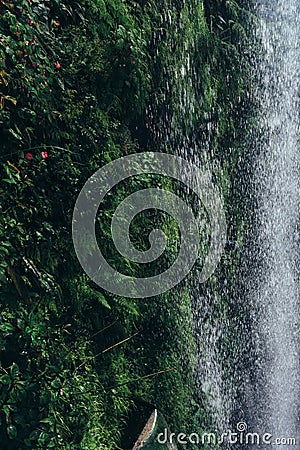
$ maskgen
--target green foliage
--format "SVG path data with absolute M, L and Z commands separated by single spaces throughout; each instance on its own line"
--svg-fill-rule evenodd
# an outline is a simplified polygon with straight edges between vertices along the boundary
M 0 213 L 0 298 L 0 430 L 2 447 L 9 449 L 116 449 L 129 411 L 136 398 L 146 400 L 162 410 L 175 432 L 208 425 L 204 409 L 193 398 L 193 373 L 195 352 L 189 292 L 184 284 L 173 293 L 140 302 L 104 293 L 84 275 L 75 256 L 71 239 L 72 212 L 77 194 L 88 177 L 102 165 L 122 156 L 150 147 L 166 148 L 149 129 L 151 115 L 155 131 L 164 107 L 177 122 L 177 132 L 190 136 L 200 127 L 199 144 L 208 137 L 206 124 L 212 120 L 217 130 L 213 144 L 220 152 L 221 144 L 231 138 L 235 123 L 233 117 L 245 86 L 246 65 L 239 65 L 244 32 L 241 8 L 234 2 L 205 2 L 205 16 L 201 1 L 183 2 L 167 0 L 158 4 L 153 1 L 97 0 L 2 1 L 0 5 L 1 22 L 0 27 Z M 112 212 L 126 193 L 151 184 L 154 179 L 148 177 L 128 182 L 104 204 L 97 222 L 105 244 L 110 238 L 109 222 Z M 191 64 L 196 68 L 190 88 L 196 98 L 195 113 L 182 107 L 183 91 L 179 71 L 185 60 L 185 46 L 193 48 Z M 138 219 L 133 229 L 134 243 L 144 249 L 143 230 L 150 229 L 152 218 L 146 216 Z M 167 249 L 167 263 L 177 251 L 178 230 L 170 219 L 163 224 L 175 244 Z M 138 269 L 128 261 L 121 261 L 111 252 L 112 262 L 130 272 Z M 228 190 L 228 173 L 223 166 L 221 179 Z M 168 181 L 158 179 L 167 190 L 173 188 Z M 194 415 L 202 424 L 190 420 Z M 169 90 L 166 84 L 168 79 L 173 88 Z

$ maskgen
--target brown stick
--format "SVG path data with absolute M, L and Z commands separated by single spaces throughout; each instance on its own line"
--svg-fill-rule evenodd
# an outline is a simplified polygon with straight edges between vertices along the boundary
M 112 349 L 126 342 L 134 337 L 139 334 L 138 332 L 133 335 L 113 345 L 107 348 L 101 352 L 94 356 L 96 357 L 100 355 L 101 354 L 103 354 Z

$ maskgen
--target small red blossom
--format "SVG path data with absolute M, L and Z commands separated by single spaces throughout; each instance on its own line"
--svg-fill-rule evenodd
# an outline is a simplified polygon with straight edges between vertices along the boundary
M 54 64 L 54 65 L 56 69 L 60 69 L 61 67 L 61 65 L 57 60 Z
M 33 154 L 28 152 L 28 153 L 25 154 L 25 158 L 26 160 L 31 161 L 33 158 Z
M 28 23 L 31 27 L 33 24 L 33 20 L 30 19 L 28 22 Z
M 45 151 L 41 152 L 41 154 L 43 159 L 47 159 L 48 157 L 48 152 Z

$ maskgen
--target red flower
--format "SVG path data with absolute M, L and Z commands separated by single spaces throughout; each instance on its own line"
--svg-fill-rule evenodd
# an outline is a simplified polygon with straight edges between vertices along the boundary
M 57 60 L 54 64 L 54 65 L 56 69 L 60 69 L 61 67 L 61 65 Z
M 48 157 L 48 153 L 45 151 L 41 152 L 41 154 L 43 159 L 47 159 Z
M 30 19 L 28 22 L 28 23 L 31 27 L 33 24 L 33 20 Z
M 29 161 L 31 161 L 33 158 L 33 154 L 31 153 L 26 153 L 25 155 L 25 159 Z

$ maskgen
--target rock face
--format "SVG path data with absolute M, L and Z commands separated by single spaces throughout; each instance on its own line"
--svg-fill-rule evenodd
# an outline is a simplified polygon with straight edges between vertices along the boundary
M 154 410 L 151 415 L 148 421 L 143 429 L 141 434 L 140 435 L 133 448 L 133 450 L 137 450 L 141 449 L 150 437 L 154 430 L 157 418 L 157 410 Z
M 132 450 L 162 450 L 166 449 L 171 450 L 177 450 L 177 447 L 170 437 L 170 432 L 166 422 L 164 418 L 155 408 L 151 414 L 151 415 L 133 447 Z M 164 439 L 158 439 L 159 435 L 164 437 Z

